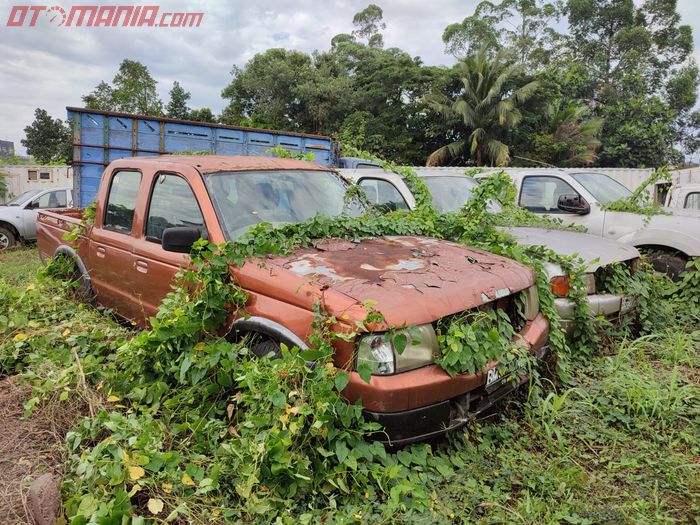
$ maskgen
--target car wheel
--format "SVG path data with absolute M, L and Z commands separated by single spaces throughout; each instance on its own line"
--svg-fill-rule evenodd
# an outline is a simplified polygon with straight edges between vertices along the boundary
M 256 356 L 261 358 L 269 355 L 271 359 L 278 359 L 282 357 L 280 346 L 275 342 L 271 340 L 265 340 L 257 343 L 253 341 L 253 342 L 250 348 L 251 352 Z
M 0 227 L 0 251 L 6 250 L 12 247 L 16 244 L 17 240 L 12 232 L 6 228 Z
M 649 261 L 656 271 L 667 274 L 673 281 L 678 281 L 681 274 L 685 269 L 687 261 L 684 257 L 678 255 L 674 255 L 667 252 L 656 251 L 648 254 Z

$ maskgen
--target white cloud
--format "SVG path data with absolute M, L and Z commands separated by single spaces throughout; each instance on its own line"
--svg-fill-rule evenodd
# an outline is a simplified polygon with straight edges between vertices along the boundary
M 13 140 L 19 151 L 24 127 L 33 120 L 33 112 L 36 107 L 46 108 L 53 116 L 64 118 L 66 105 L 81 105 L 81 96 L 89 92 L 102 80 L 111 81 L 122 59 L 129 58 L 145 63 L 159 83 L 158 90 L 164 101 L 174 80 L 178 80 L 192 95 L 192 107 L 208 106 L 218 112 L 225 106 L 219 92 L 230 82 L 230 72 L 233 65 L 242 65 L 257 53 L 271 47 L 283 47 L 308 51 L 328 49 L 331 37 L 352 31 L 352 16 L 372 1 L 383 7 L 386 25 L 385 46 L 400 48 L 432 65 L 453 63 L 452 58 L 444 54 L 441 34 L 447 24 L 457 22 L 472 13 L 477 0 L 443 0 L 432 2 L 421 0 L 270 0 L 263 2 L 252 0 L 149 0 L 148 4 L 172 11 L 202 11 L 206 14 L 200 27 L 188 29 L 153 28 L 94 28 L 56 27 L 41 16 L 36 27 L 10 28 L 4 26 L 12 4 L 27 4 L 18 0 L 5 0 L 0 7 L 0 129 L 0 139 Z M 700 38 L 700 4 L 694 0 L 680 0 L 679 8 L 685 22 L 695 25 L 695 37 Z M 36 0 L 50 5 L 84 5 L 92 2 L 72 0 Z M 96 5 L 141 4 L 141 0 L 93 0 Z

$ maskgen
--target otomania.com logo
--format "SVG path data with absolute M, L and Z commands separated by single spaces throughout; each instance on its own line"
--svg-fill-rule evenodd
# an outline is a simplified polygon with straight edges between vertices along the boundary
M 67 27 L 142 27 L 185 28 L 200 27 L 204 16 L 204 12 L 180 12 L 162 11 L 160 6 L 150 5 L 121 5 L 117 6 L 99 5 L 84 5 L 67 7 L 40 5 L 13 5 L 11 9 L 6 23 L 6 27 L 36 27 L 40 21 L 47 22 L 53 25 Z

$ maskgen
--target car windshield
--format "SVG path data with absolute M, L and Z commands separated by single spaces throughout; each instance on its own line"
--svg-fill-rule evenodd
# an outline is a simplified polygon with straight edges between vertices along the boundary
M 213 203 L 221 226 L 228 240 L 235 240 L 246 232 L 251 226 L 263 222 L 279 225 L 306 221 L 316 215 L 335 216 L 342 214 L 358 215 L 365 211 L 356 199 L 346 204 L 345 197 L 348 184 L 335 173 L 324 171 L 282 170 L 272 171 L 246 171 L 209 173 L 205 175 L 205 182 Z
M 475 180 L 466 176 L 455 177 L 453 176 L 431 176 L 423 179 L 426 183 L 433 197 L 433 204 L 442 212 L 458 212 L 471 197 L 473 189 L 479 184 Z M 488 211 L 495 213 L 501 211 L 500 205 L 494 201 L 489 201 Z
M 598 173 L 576 173 L 570 175 L 592 194 L 595 199 L 602 204 L 604 204 L 624 198 L 629 197 L 632 193 L 628 188 L 606 175 Z
M 29 190 L 14 198 L 6 203 L 9 206 L 19 206 L 21 205 L 43 190 Z

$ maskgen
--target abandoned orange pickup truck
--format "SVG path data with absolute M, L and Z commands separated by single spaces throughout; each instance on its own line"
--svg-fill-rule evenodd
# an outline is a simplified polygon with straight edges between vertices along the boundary
M 407 348 L 399 355 L 383 332 L 359 335 L 354 342 L 335 341 L 335 365 L 350 370 L 350 381 L 342 394 L 350 401 L 361 399 L 367 417 L 382 424 L 391 443 L 401 444 L 426 438 L 460 425 L 518 387 L 520 376 L 492 361 L 483 371 L 451 377 L 433 362 L 439 351 L 434 324 L 440 319 L 479 308 L 504 308 L 513 320 L 520 341 L 535 354 L 544 351 L 549 327 L 539 308 L 534 275 L 530 269 L 508 259 L 453 243 L 422 237 L 382 237 L 351 242 L 332 240 L 279 257 L 271 257 L 230 268 L 234 280 L 250 294 L 245 316 L 232 321 L 228 338 L 256 335 L 252 352 L 265 354 L 280 343 L 306 348 L 313 318 L 313 305 L 322 301 L 330 313 L 348 325 L 335 327 L 347 333 L 366 315 L 362 302 L 372 299 L 390 327 L 418 327 Z M 331 216 L 362 211 L 359 203 L 349 205 L 344 199 L 347 183 L 329 168 L 296 160 L 259 157 L 165 156 L 124 158 L 111 163 L 103 174 L 97 199 L 95 220 L 73 247 L 61 238 L 81 221 L 82 209 L 41 211 L 38 218 L 38 245 L 42 259 L 65 255 L 74 261 L 83 285 L 95 301 L 143 327 L 168 292 L 178 268 L 187 263 L 192 242 L 201 237 L 217 243 L 234 241 L 258 221 L 276 224 L 300 222 L 319 214 Z M 369 364 L 374 372 L 369 385 L 354 370 L 361 363 Z M 515 298 L 520 292 L 525 300 L 523 319 L 516 314 Z

